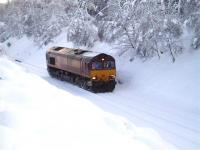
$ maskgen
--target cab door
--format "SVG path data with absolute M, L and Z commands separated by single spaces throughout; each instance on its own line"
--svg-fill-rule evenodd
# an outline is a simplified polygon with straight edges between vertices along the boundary
M 81 69 L 80 67 L 81 71 L 81 75 L 84 76 L 85 76 L 85 62 L 83 58 L 81 60 Z
M 83 58 L 81 61 L 81 75 L 85 77 L 89 77 L 89 71 L 88 66 L 88 62 Z

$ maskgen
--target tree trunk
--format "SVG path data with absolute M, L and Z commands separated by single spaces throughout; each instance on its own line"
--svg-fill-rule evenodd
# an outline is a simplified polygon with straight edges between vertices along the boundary
M 175 61 L 175 56 L 171 46 L 171 42 L 169 38 L 168 41 L 168 46 L 170 51 L 170 55 L 171 53 L 173 64 Z
M 181 15 L 182 15 L 183 11 L 182 8 L 183 10 L 182 5 L 182 0 L 179 0 L 178 3 L 178 14 Z

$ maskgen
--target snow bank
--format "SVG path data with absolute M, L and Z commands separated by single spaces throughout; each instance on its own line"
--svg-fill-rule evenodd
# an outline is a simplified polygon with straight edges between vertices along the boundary
M 24 37 L 19 39 L 15 38 L 11 38 L 9 39 L 5 42 L 3 44 L 6 51 L 6 54 L 17 59 L 21 59 L 23 60 L 29 57 L 35 53 L 38 49 L 38 47 L 36 46 L 32 40 L 33 39 L 30 39 L 24 36 Z M 9 47 L 8 45 L 9 43 Z
M 111 45 L 97 42 L 92 49 L 94 51 L 107 53 L 115 56 L 117 63 L 117 77 L 121 84 L 117 85 L 113 93 L 95 94 L 90 93 L 70 84 L 49 78 L 49 76 L 46 71 L 45 53 L 48 48 L 52 46 L 60 46 L 73 47 L 74 45 L 66 41 L 66 35 L 64 31 L 63 34 L 59 35 L 53 42 L 42 48 L 35 46 L 31 40 L 25 37 L 19 40 L 15 39 L 10 39 L 2 44 L 11 58 L 16 58 L 23 61 L 20 65 L 27 71 L 39 75 L 39 79 L 43 78 L 53 85 L 52 88 L 59 89 L 63 89 L 62 93 L 70 93 L 76 96 L 81 96 L 104 110 L 124 117 L 138 126 L 151 128 L 157 131 L 164 139 L 173 144 L 180 149 L 185 150 L 192 149 L 197 150 L 200 146 L 199 140 L 200 134 L 199 126 L 200 122 L 200 101 L 199 103 L 200 95 L 200 77 L 200 71 L 199 67 L 200 61 L 200 51 L 195 51 L 187 50 L 185 54 L 181 55 L 177 58 L 175 63 L 172 63 L 169 57 L 164 56 L 163 55 L 159 61 L 158 58 L 154 58 L 145 62 L 136 59 L 131 62 L 127 61 L 128 56 L 118 57 L 116 53 L 118 51 Z M 39 81 L 35 81 L 36 85 L 27 80 L 27 84 L 30 83 L 29 88 L 33 88 L 33 92 L 37 90 L 38 94 L 32 98 L 33 94 L 27 89 L 21 89 L 21 96 L 25 93 L 30 95 L 29 97 L 25 96 L 20 98 L 22 103 L 27 103 L 26 99 L 30 99 L 31 101 L 35 101 L 39 98 L 37 95 L 41 95 L 42 99 L 52 99 L 52 95 L 46 98 L 46 94 L 43 93 L 45 88 L 40 89 L 37 85 Z M 5 111 L 3 116 L 0 120 L 4 120 L 4 124 L 8 125 L 15 121 L 15 119 L 8 119 L 13 118 L 9 111 Z M 183 38 L 185 47 L 188 48 L 190 47 L 188 40 L 191 39 L 191 35 L 185 34 Z M 8 94 L 11 98 L 19 94 L 12 88 L 15 84 L 10 83 L 10 87 L 9 87 L 13 94 Z M 7 41 L 11 43 L 11 48 L 6 46 Z M 20 72 L 16 70 L 17 75 L 23 76 Z M 4 104 L 2 103 L 0 108 L 3 108 Z M 20 85 L 23 87 L 20 80 Z M 31 77 L 30 80 L 34 80 Z
M 39 76 L 28 73 L 23 69 L 5 58 L 0 58 L 0 108 L 0 149 L 3 150 L 41 150 L 47 149 L 52 150 L 58 149 L 63 150 L 69 149 L 71 150 L 85 149 L 89 150 L 116 149 L 134 150 L 132 149 L 146 150 L 153 149 L 151 150 L 162 149 L 171 150 L 175 148 L 161 139 L 159 135 L 153 130 L 145 128 L 138 128 L 123 118 L 104 112 L 85 99 L 80 96 L 82 95 L 74 95 L 53 86 Z
M 151 103 L 160 103 L 160 105 L 165 105 L 169 107 L 172 105 L 178 107 L 187 112 L 191 111 L 195 112 L 195 111 L 199 113 L 200 103 L 199 104 L 200 95 L 198 91 L 200 90 L 199 86 L 200 82 L 199 78 L 200 74 L 199 68 L 200 66 L 200 52 L 197 51 L 193 53 L 181 55 L 174 64 L 169 62 L 165 58 L 160 60 L 153 59 L 147 62 L 141 63 L 141 61 L 137 60 L 133 63 L 126 61 L 122 61 L 119 65 L 120 70 L 118 74 L 120 81 L 124 83 L 123 85 L 125 89 L 119 89 L 119 92 L 125 92 L 126 89 L 126 95 L 138 95 L 143 96 L 143 100 L 150 100 L 151 98 Z

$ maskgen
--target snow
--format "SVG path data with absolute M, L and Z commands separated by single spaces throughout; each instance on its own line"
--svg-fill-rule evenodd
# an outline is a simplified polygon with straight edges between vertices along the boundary
M 103 149 L 122 149 L 131 150 L 135 148 L 143 150 L 154 149 L 175 149 L 173 146 L 165 142 L 156 132 L 146 128 L 140 128 L 135 126 L 124 118 L 107 113 L 103 111 L 87 100 L 83 97 L 81 97 L 81 93 L 78 95 L 74 95 L 69 92 L 57 88 L 38 76 L 27 72 L 17 65 L 5 58 L 0 58 L 0 75 L 2 79 L 0 81 L 0 100 L 1 104 L 0 117 L 0 130 L 1 134 L 0 149 L 3 150 L 27 150 L 27 149 L 31 150 L 58 149 L 62 150 L 67 149 L 87 149 L 91 150 L 96 149 L 102 150 Z
M 4 58 L 1 58 L 0 75 L 3 80 L 0 80 L 0 115 L 1 130 L 5 135 L 5 145 L 9 146 L 8 142 L 13 142 L 22 149 L 30 149 L 30 145 L 33 145 L 33 149 L 47 148 L 51 150 L 56 148 L 61 149 L 143 149 L 175 149 L 169 143 L 173 144 L 177 149 L 186 150 L 190 149 L 197 150 L 200 148 L 200 101 L 199 103 L 200 95 L 199 79 L 200 73 L 199 67 L 200 61 L 200 51 L 188 51 L 178 57 L 174 64 L 167 56 L 162 56 L 160 60 L 156 58 L 146 62 L 142 62 L 136 59 L 132 62 L 126 61 L 128 56 L 118 57 L 117 52 L 112 46 L 104 43 L 96 43 L 93 51 L 108 53 L 116 57 L 117 63 L 117 76 L 119 83 L 113 93 L 94 94 L 67 83 L 53 79 L 46 73 L 45 51 L 50 47 L 56 45 L 70 47 L 75 47 L 72 43 L 67 43 L 65 34 L 62 34 L 53 41 L 55 42 L 39 49 L 26 37 L 20 40 L 10 39 L 12 46 L 6 50 L 11 60 L 16 58 L 23 61 L 19 63 L 20 67 Z M 187 42 L 184 42 L 185 47 L 189 48 Z M 182 38 L 188 40 L 187 34 Z M 24 141 L 28 144 L 22 148 Z
M 0 27 L 2 27 L 6 24 L 4 22 L 0 22 Z
M 85 53 L 84 52 L 82 56 L 89 57 L 94 57 L 98 55 L 99 54 L 101 53 L 86 52 Z
M 145 65 L 138 62 L 131 65 L 132 69 L 130 70 L 130 64 L 126 67 L 125 63 L 120 65 L 124 67 L 119 74 L 120 78 L 124 84 L 121 88 L 117 89 L 116 93 L 116 97 L 123 97 L 125 102 L 121 102 L 118 98 L 115 102 L 116 105 L 123 105 L 122 109 L 127 107 L 130 109 L 122 116 L 126 116 L 130 120 L 140 126 L 146 126 L 151 127 L 155 129 L 169 141 L 174 144 L 181 149 L 198 149 L 200 146 L 199 140 L 200 130 L 199 131 L 200 123 L 200 105 L 199 101 L 200 97 L 199 91 L 200 89 L 199 85 L 200 81 L 199 77 L 200 73 L 199 69 L 200 60 L 199 62 L 200 53 L 196 52 L 187 56 L 182 56 L 182 58 L 179 58 L 175 64 L 167 63 L 160 60 L 160 62 L 153 60 L 149 62 L 145 62 Z M 126 70 L 126 74 L 132 75 L 127 76 L 123 75 Z M 131 74 L 131 73 L 132 70 L 135 74 Z M 130 80 L 125 80 L 127 78 Z M 132 108 L 133 110 L 129 110 Z

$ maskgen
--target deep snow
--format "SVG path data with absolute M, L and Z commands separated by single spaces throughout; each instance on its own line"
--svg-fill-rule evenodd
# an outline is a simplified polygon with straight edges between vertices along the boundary
M 74 95 L 69 92 L 57 88 L 38 76 L 27 72 L 23 69 L 4 58 L 0 58 L 0 74 L 1 78 L 0 83 L 0 102 L 1 106 L 0 113 L 0 149 L 3 150 L 41 150 L 47 149 L 50 150 L 60 149 L 58 150 L 67 149 L 73 150 L 84 149 L 90 150 L 99 149 L 99 150 L 106 149 L 124 149 L 128 150 L 137 149 L 145 150 L 154 149 L 175 149 L 174 147 L 162 140 L 157 133 L 150 129 L 140 128 L 135 126 L 124 118 L 115 116 L 105 112 L 100 109 L 83 97 L 81 97 L 82 93 L 78 95 Z
M 30 108 L 33 105 L 41 105 L 41 119 L 49 118 L 48 109 L 44 108 L 44 104 L 48 106 L 48 102 L 43 99 L 46 99 L 46 94 L 52 93 L 47 90 L 50 86 L 57 91 L 54 97 L 58 96 L 58 91 L 67 97 L 72 96 L 74 101 L 78 96 L 83 101 L 90 105 L 92 103 L 104 111 L 119 115 L 124 117 L 137 126 L 154 129 L 153 133 L 147 134 L 139 133 L 147 139 L 144 143 L 148 145 L 148 148 L 156 149 L 147 143 L 152 140 L 156 143 L 160 142 L 160 138 L 153 138 L 156 131 L 167 141 L 175 145 L 178 149 L 189 150 L 189 149 L 196 150 L 200 148 L 200 101 L 200 93 L 199 95 L 200 88 L 199 84 L 200 68 L 199 70 L 200 60 L 200 51 L 188 52 L 178 57 L 175 63 L 170 62 L 168 57 L 163 56 L 160 61 L 155 58 L 144 63 L 139 60 L 136 60 L 132 62 L 126 61 L 123 57 L 119 58 L 115 50 L 110 46 L 108 44 L 96 43 L 96 46 L 91 50 L 105 52 L 113 55 L 117 58 L 118 79 L 123 84 L 118 84 L 114 92 L 113 93 L 95 94 L 83 90 L 73 85 L 50 78 L 46 72 L 45 57 L 45 50 L 49 47 L 55 45 L 73 47 L 73 43 L 66 43 L 64 34 L 60 36 L 56 38 L 54 43 L 40 49 L 33 45 L 31 41 L 25 37 L 19 40 L 14 39 L 10 39 L 12 46 L 6 49 L 10 59 L 18 59 L 23 61 L 22 63 L 18 63 L 24 68 L 22 72 L 26 76 L 27 72 L 32 74 L 28 75 L 34 76 L 33 79 L 38 78 L 36 75 L 40 76 L 39 82 L 28 82 L 31 89 L 37 89 L 38 83 L 42 86 L 48 84 L 49 87 L 36 90 L 38 92 L 37 97 L 29 91 L 23 88 L 20 92 L 22 96 L 20 102 L 13 101 L 8 103 L 12 105 L 20 103 L 21 104 L 27 103 L 27 97 L 23 94 L 28 92 L 29 96 L 28 99 L 31 99 Z M 113 125 L 113 121 L 106 121 L 106 125 L 110 126 L 119 132 L 124 131 L 123 121 L 118 121 L 118 116 L 114 123 L 118 125 Z M 66 102 L 61 95 L 61 102 L 53 102 L 53 105 L 63 106 L 61 110 L 68 105 L 62 105 Z M 7 91 L 8 98 L 14 99 L 14 95 L 18 95 L 19 93 L 12 92 L 12 96 L 9 92 L 16 91 L 12 88 Z M 41 125 L 37 125 L 42 128 L 49 125 L 48 123 L 42 121 Z M 126 130 L 125 136 L 132 134 L 132 130 Z M 63 122 L 64 115 L 60 112 L 59 113 L 62 117 L 57 122 Z M 35 99 L 38 99 L 38 95 L 42 100 L 35 102 Z M 13 73 L 10 67 L 7 72 Z M 30 118 L 28 126 L 33 122 Z M 20 84 L 16 88 L 24 86 Z M 24 123 L 24 117 L 20 120 Z M 104 125 L 105 119 L 101 120 Z M 12 65 L 6 61 L 8 66 Z M 6 117 L 7 112 L 2 115 Z M 95 125 L 98 129 L 101 126 Z M 119 123 L 123 126 L 118 127 Z M 28 129 L 32 131 L 32 127 Z M 47 97 L 52 99 L 52 96 Z M 8 126 L 13 123 L 8 123 Z M 146 130 L 141 129 L 142 132 Z M 12 87 L 11 85 L 6 87 Z M 4 46 L 6 47 L 6 42 Z

